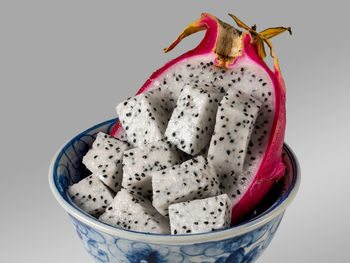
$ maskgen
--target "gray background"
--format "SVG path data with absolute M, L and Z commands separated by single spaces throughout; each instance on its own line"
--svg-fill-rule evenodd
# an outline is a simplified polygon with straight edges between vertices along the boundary
M 350 57 L 349 16 L 346 1 L 216 1 L 93 1 L 49 1 L 5 1 L 0 2 L 0 90 L 1 137 L 0 155 L 1 172 L 0 195 L 0 262 L 92 262 L 88 254 L 84 251 L 63 210 L 54 199 L 48 188 L 47 175 L 50 161 L 59 146 L 78 133 L 95 124 L 115 117 L 114 107 L 118 102 L 134 94 L 153 71 L 170 59 L 193 47 L 201 40 L 202 33 L 187 39 L 171 53 L 163 55 L 162 50 L 180 33 L 185 26 L 199 17 L 201 12 L 209 12 L 228 22 L 232 22 L 226 13 L 233 12 L 249 25 L 257 24 L 259 30 L 271 26 L 288 25 L 293 27 L 293 36 L 281 35 L 272 40 L 277 53 L 287 86 L 287 125 L 286 140 L 295 151 L 300 161 L 302 172 L 302 183 L 298 195 L 287 211 L 274 240 L 258 262 L 348 262 L 350 226 L 349 198 L 348 187 L 350 183 L 349 175 L 349 82 Z

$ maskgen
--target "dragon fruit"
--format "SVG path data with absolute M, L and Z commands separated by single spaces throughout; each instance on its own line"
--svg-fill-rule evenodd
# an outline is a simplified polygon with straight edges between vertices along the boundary
M 141 88 L 137 94 L 161 88 L 171 92 L 175 98 L 185 84 L 203 86 L 207 85 L 227 91 L 230 87 L 235 88 L 237 84 L 241 90 L 257 99 L 262 103 L 260 113 L 256 120 L 256 125 L 252 133 L 247 151 L 249 155 L 244 164 L 246 181 L 240 190 L 240 194 L 232 211 L 232 222 L 235 222 L 241 218 L 260 202 L 272 186 L 274 182 L 283 176 L 284 168 L 281 157 L 285 130 L 285 86 L 273 48 L 269 39 L 285 31 L 291 32 L 290 28 L 279 27 L 271 28 L 258 32 L 255 26 L 250 28 L 233 15 L 229 14 L 244 31 L 239 30 L 209 14 L 202 14 L 201 18 L 189 25 L 169 47 L 164 50 L 166 52 L 170 51 L 184 38 L 199 31 L 206 30 L 204 38 L 198 46 L 166 64 L 161 68 L 154 72 Z M 268 46 L 273 60 L 273 71 L 263 62 L 266 55 L 264 46 L 265 42 Z M 117 123 L 111 134 L 118 137 L 126 127 L 124 124 Z
M 176 107 L 173 112 L 170 119 L 165 133 L 167 140 L 175 145 L 183 151 L 194 156 L 201 152 L 209 143 L 212 134 L 214 129 L 215 119 L 218 104 L 223 95 L 218 89 L 211 87 L 199 87 L 195 87 L 185 85 L 180 94 L 179 98 L 178 98 Z
M 220 175 L 225 192 L 229 194 L 233 202 L 240 196 L 242 189 L 242 185 L 249 181 L 244 173 L 248 168 L 244 166 L 247 153 L 247 148 L 255 122 L 261 108 L 261 103 L 253 97 L 237 89 L 230 88 L 220 103 L 216 118 L 215 130 L 210 143 L 208 155 L 208 159 L 214 166 Z M 251 162 L 256 157 L 250 157 Z M 248 151 L 248 156 L 252 153 Z
M 115 192 L 119 191 L 121 187 L 122 177 L 122 159 L 124 151 L 132 147 L 129 143 L 117 139 L 113 137 L 102 132 L 99 132 L 97 135 L 92 147 L 83 158 L 82 162 L 90 171 L 108 186 Z
M 97 178 L 96 176 L 91 175 L 87 177 L 79 181 L 79 182 L 68 187 L 68 193 L 74 203 L 81 209 L 92 216 L 97 217 L 104 212 L 106 208 L 112 201 L 114 197 L 114 193 Z
M 205 158 L 201 156 L 197 156 L 179 165 L 176 165 L 160 171 L 152 173 L 153 205 L 163 216 L 168 216 L 168 208 L 170 204 L 196 199 L 199 199 L 214 196 L 221 194 L 220 189 L 220 184 L 216 172 L 213 167 L 209 164 Z
M 208 232 L 216 230 L 230 227 L 231 217 L 231 203 L 229 197 L 225 194 L 217 196 L 202 199 L 173 204 L 169 206 L 169 216 L 171 231 L 172 234 L 184 234 Z
M 113 200 L 111 204 L 107 207 L 105 212 L 98 219 L 108 224 L 131 230 L 150 233 L 169 234 L 170 232 L 168 219 L 159 214 L 152 206 L 150 201 L 139 196 L 136 196 L 132 194 L 125 189 L 121 189 Z
M 152 194 L 152 182 L 151 171 L 158 171 L 180 163 L 183 155 L 174 147 L 165 141 L 158 141 L 146 145 L 141 148 L 135 148 L 124 152 L 123 161 L 123 175 L 122 186 L 127 189 L 132 193 L 138 194 L 144 197 L 150 197 Z
M 125 129 L 125 134 L 128 141 L 135 146 L 141 147 L 145 144 L 160 140 L 164 138 L 164 133 L 175 104 L 174 100 L 164 88 L 157 88 L 157 89 L 132 97 L 117 105 L 116 109 L 122 124 Z

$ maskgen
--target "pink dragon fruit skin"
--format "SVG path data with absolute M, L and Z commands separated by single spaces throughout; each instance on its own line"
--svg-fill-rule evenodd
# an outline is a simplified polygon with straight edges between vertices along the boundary
M 286 122 L 285 95 L 285 85 L 279 68 L 278 61 L 273 51 L 271 43 L 268 39 L 288 30 L 290 32 L 290 28 L 284 28 L 280 27 L 267 29 L 259 33 L 244 24 L 234 16 L 230 15 L 236 22 L 239 26 L 245 28 L 244 33 L 238 30 L 209 14 L 202 14 L 201 18 L 186 27 L 182 34 L 164 51 L 167 52 L 171 50 L 184 38 L 199 31 L 206 30 L 204 38 L 198 46 L 175 59 L 167 63 L 161 68 L 154 72 L 141 88 L 137 94 L 163 86 L 169 83 L 170 72 L 181 72 L 177 75 L 173 74 L 175 78 L 186 73 L 186 64 L 189 69 L 201 63 L 205 65 L 199 69 L 203 70 L 206 65 L 218 73 L 222 77 L 222 81 L 216 82 L 214 76 L 198 81 L 214 84 L 219 88 L 228 89 L 233 83 L 227 81 L 230 69 L 238 68 L 242 65 L 252 65 L 265 75 L 272 86 L 271 90 L 274 103 L 273 114 L 268 134 L 266 138 L 266 145 L 263 150 L 263 156 L 259 162 L 255 165 L 254 176 L 249 186 L 241 196 L 237 203 L 233 206 L 232 213 L 232 223 L 235 223 L 259 203 L 275 182 L 283 176 L 284 170 L 284 165 L 282 162 L 282 149 L 284 138 Z M 274 70 L 272 71 L 263 60 L 265 56 L 264 43 L 265 41 L 271 49 L 270 53 L 274 60 Z M 122 132 L 121 124 L 117 123 L 112 132 L 111 135 L 118 137 Z M 181 89 L 182 85 L 178 85 L 174 89 Z M 266 87 L 259 87 L 260 91 L 264 91 Z M 187 77 L 184 81 L 191 82 Z

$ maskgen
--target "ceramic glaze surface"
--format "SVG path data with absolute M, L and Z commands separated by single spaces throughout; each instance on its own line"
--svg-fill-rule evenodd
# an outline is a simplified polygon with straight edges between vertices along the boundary
M 98 231 L 88 226 L 72 217 L 70 217 L 74 227 L 86 250 L 94 258 L 96 262 L 111 263 L 123 262 L 123 263 L 146 262 L 162 262 L 182 263 L 197 262 L 201 263 L 205 262 L 226 263 L 224 262 L 241 263 L 246 263 L 253 262 L 263 251 L 270 243 L 281 221 L 283 213 L 266 224 L 248 233 L 228 239 L 212 242 L 207 242 L 190 245 L 173 245 L 153 244 L 148 242 L 136 241 L 120 238 Z
M 76 207 L 67 194 L 66 190 L 68 186 L 79 181 L 89 173 L 81 162 L 82 158 L 89 149 L 96 135 L 100 130 L 108 134 L 118 119 L 114 119 L 97 125 L 76 136 L 59 151 L 53 162 L 50 173 L 50 181 L 51 187 L 56 197 L 63 207 L 67 210 L 72 223 L 87 252 L 98 262 L 112 263 L 123 262 L 127 263 L 142 262 L 214 262 L 218 263 L 231 262 L 243 263 L 254 262 L 270 243 L 282 219 L 285 209 L 285 201 L 298 183 L 298 167 L 297 163 L 288 147 L 284 147 L 283 159 L 286 166 L 286 172 L 284 177 L 268 197 L 267 207 L 258 207 L 253 215 L 245 222 L 225 230 L 221 230 L 210 233 L 197 234 L 180 237 L 154 234 L 138 233 L 128 230 L 122 230 L 105 224 L 86 214 Z M 160 235 L 162 239 L 157 239 Z

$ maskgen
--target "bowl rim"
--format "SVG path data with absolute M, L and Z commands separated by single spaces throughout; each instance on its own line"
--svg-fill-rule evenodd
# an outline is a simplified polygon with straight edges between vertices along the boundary
M 73 206 L 64 199 L 58 190 L 55 180 L 56 168 L 63 151 L 69 147 L 71 143 L 90 131 L 117 121 L 117 117 L 95 125 L 70 139 L 60 147 L 52 159 L 49 170 L 48 180 L 51 191 L 58 202 L 69 215 L 89 226 L 93 228 L 116 237 L 132 240 L 161 244 L 170 244 L 174 245 L 179 244 L 190 244 L 229 239 L 230 238 L 244 234 L 253 230 L 265 224 L 281 214 L 282 214 L 295 197 L 299 188 L 301 179 L 299 163 L 297 157 L 286 142 L 283 147 L 290 159 L 294 170 L 294 175 L 293 182 L 286 192 L 283 199 L 275 207 L 274 205 L 259 216 L 248 221 L 226 229 L 203 233 L 186 235 L 170 235 L 145 233 L 128 230 L 112 226 L 102 222 L 91 216 L 83 212 L 78 208 Z

